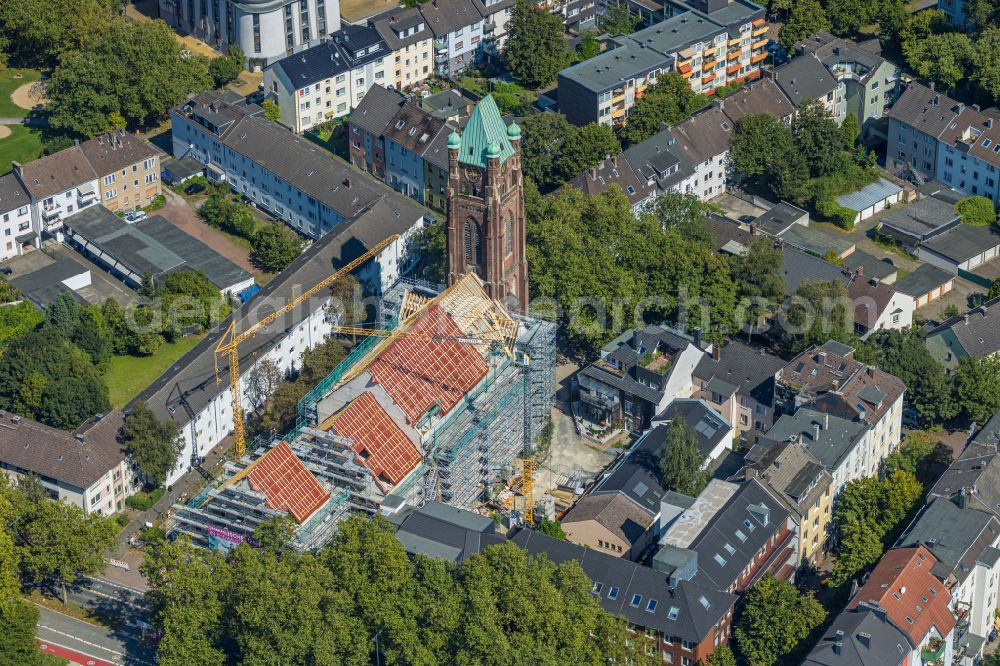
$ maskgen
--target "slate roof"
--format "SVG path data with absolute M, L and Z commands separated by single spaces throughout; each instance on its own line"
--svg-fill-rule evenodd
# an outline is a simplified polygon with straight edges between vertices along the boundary
M 942 582 L 953 576 L 960 582 L 965 580 L 982 554 L 1000 535 L 1000 522 L 994 516 L 974 508 L 961 508 L 952 501 L 940 497 L 935 499 L 922 511 L 909 530 L 899 540 L 896 546 L 926 546 L 938 560 L 931 571 Z
M 605 610 L 634 624 L 656 630 L 681 639 L 699 643 L 711 632 L 713 627 L 726 616 L 737 600 L 736 596 L 689 581 L 681 580 L 673 590 L 668 584 L 666 575 L 651 568 L 542 534 L 534 530 L 521 529 L 510 539 L 532 555 L 543 554 L 557 564 L 571 560 L 578 561 L 586 574 L 594 583 L 593 592 Z M 638 602 L 632 604 L 637 594 Z M 649 611 L 651 599 L 654 603 Z
M 957 263 L 962 263 L 980 255 L 1000 245 L 1000 233 L 992 225 L 979 227 L 963 224 L 959 224 L 951 229 L 922 243 L 922 247 Z
M 951 331 L 968 355 L 978 358 L 1000 351 L 1000 326 L 997 326 L 994 317 L 1000 317 L 1000 298 L 995 298 L 964 314 L 949 318 L 928 332 L 928 336 L 935 335 L 947 329 Z
M 463 561 L 487 547 L 505 542 L 505 537 L 498 532 L 496 523 L 492 518 L 460 509 L 432 500 L 420 507 L 403 514 L 390 516 L 389 521 L 397 525 L 396 536 L 408 553 L 417 554 L 458 563 Z
M 702 380 L 709 380 L 715 377 L 719 377 L 732 384 L 738 386 L 741 395 L 748 395 L 763 405 L 771 405 L 774 391 L 774 375 L 785 366 L 785 361 L 762 350 L 758 350 L 734 339 L 722 348 L 718 362 L 711 356 L 706 356 L 699 361 L 694 371 L 694 376 Z
M 766 434 L 768 439 L 778 442 L 795 441 L 800 444 L 831 473 L 835 470 L 860 440 L 869 427 L 866 423 L 847 420 L 804 407 L 799 409 L 793 414 L 783 414 Z M 819 437 L 817 439 L 815 428 L 820 425 Z
M 690 163 L 696 165 L 725 153 L 729 148 L 732 138 L 733 123 L 718 107 L 710 107 L 673 126 L 670 131 L 676 143 L 670 150 L 681 155 Z
M 975 488 L 975 492 L 968 496 L 970 505 L 974 508 L 985 511 L 997 509 L 1000 502 L 1000 456 L 998 452 L 997 428 L 1000 427 L 1000 417 L 994 415 L 972 441 L 966 447 L 959 456 L 938 479 L 928 494 L 928 500 L 938 496 L 957 501 L 963 489 Z
M 848 608 L 856 608 L 861 601 L 885 609 L 890 621 L 908 636 L 912 645 L 919 645 L 933 627 L 941 637 L 947 637 L 957 622 L 949 609 L 950 591 L 930 573 L 937 560 L 931 551 L 922 546 L 907 548 L 895 548 L 885 553 L 862 587 L 849 603 Z
M 647 185 L 656 185 L 662 190 L 666 190 L 689 175 L 692 168 L 690 163 L 679 148 L 672 146 L 675 140 L 670 128 L 660 131 L 652 136 L 624 150 L 624 157 L 634 171 L 639 180 Z
M 502 163 L 514 154 L 514 149 L 507 135 L 507 127 L 492 96 L 488 95 L 476 104 L 462 132 L 458 158 L 460 162 L 486 168 L 488 162 L 487 153 L 488 146 L 495 143 L 499 146 L 499 158 Z
M 683 399 L 679 398 L 672 401 L 660 414 L 655 417 L 655 422 L 670 423 L 679 416 L 683 417 L 686 427 L 695 431 L 699 452 L 707 457 L 713 450 L 732 430 L 732 425 L 715 410 L 702 400 L 696 399 Z M 650 433 L 650 445 L 658 441 L 661 448 L 665 443 L 666 439 L 667 427 L 653 429 Z
M 269 66 L 282 69 L 296 90 L 312 84 L 361 67 L 370 62 L 380 58 L 393 56 L 391 50 L 374 27 L 346 24 L 341 29 L 329 35 L 320 44 L 280 59 Z
M 831 486 L 832 478 L 820 461 L 803 446 L 789 442 L 783 442 L 775 446 L 764 447 L 759 456 L 754 454 L 753 450 L 746 455 L 748 460 L 754 459 L 749 465 L 757 471 L 757 478 L 768 485 L 800 515 L 805 515 L 818 499 Z
M 736 221 L 716 213 L 709 212 L 706 216 L 706 223 L 715 240 L 714 239 L 713 250 L 719 251 L 728 245 L 735 243 L 744 246 L 749 243 L 751 236 L 750 232 L 741 228 L 740 224 Z
M 13 211 L 19 208 L 30 204 L 30 199 L 27 191 L 21 184 L 15 174 L 11 172 L 0 177 L 0 211 L 4 212 Z
M 418 8 L 435 36 L 445 36 L 449 33 L 481 21 L 482 17 L 471 0 L 437 0 L 433 2 L 418 3 Z
M 866 278 L 862 276 L 857 276 L 848 283 L 848 294 L 854 305 L 854 321 L 867 329 L 874 328 L 896 293 L 896 289 L 873 278 Z
M 97 136 L 80 144 L 80 148 L 91 165 L 99 176 L 107 175 L 148 159 L 164 154 L 158 148 L 134 135 L 121 130 L 119 131 Z
M 301 293 L 360 255 L 375 244 L 393 233 L 402 233 L 415 223 L 415 219 L 395 215 L 393 206 L 386 202 L 380 202 L 364 213 L 343 223 L 338 228 L 315 241 L 291 265 L 268 282 L 256 296 L 231 314 L 133 400 L 132 404 L 140 400 L 146 401 L 159 418 L 172 420 L 183 427 L 213 399 L 228 388 L 227 383 L 217 383 L 215 376 L 214 349 L 232 320 L 236 319 L 236 330 L 241 331 L 271 311 L 273 302 L 285 302 L 295 293 Z M 260 331 L 240 346 L 240 368 L 247 369 L 254 358 L 270 349 L 284 338 L 286 333 L 322 305 L 317 299 L 309 299 L 303 307 L 292 311 L 284 321 Z
M 896 290 L 915 298 L 925 296 L 930 292 L 955 279 L 954 274 L 927 263 L 923 263 L 912 272 L 899 280 L 893 285 Z
M 409 9 L 393 9 L 374 19 L 372 25 L 393 52 L 417 43 L 426 39 L 431 39 L 433 35 L 418 8 L 414 7 Z M 397 30 L 401 32 L 407 29 L 415 27 L 422 23 L 424 28 L 407 37 L 401 38 L 397 36 Z
M 356 125 L 374 135 L 381 135 L 390 121 L 407 100 L 407 99 L 394 90 L 386 88 L 378 84 L 373 84 L 347 118 L 350 124 Z
M 595 484 L 590 495 L 607 494 L 621 494 L 652 517 L 659 514 L 661 501 L 667 493 L 661 482 L 662 476 L 659 463 L 659 453 L 664 443 L 666 426 L 657 426 L 647 431 L 612 470 Z
M 730 589 L 748 566 L 755 562 L 757 553 L 781 530 L 789 516 L 788 509 L 756 479 L 750 479 L 739 486 L 738 490 L 714 516 L 705 528 L 692 541 L 690 548 L 698 554 L 698 571 L 692 581 L 716 589 Z
M 445 127 L 445 121 L 435 117 L 421 108 L 416 101 L 407 101 L 389 121 L 382 135 L 410 151 L 421 155 L 430 148 L 432 142 Z
M 782 249 L 782 272 L 785 283 L 785 296 L 792 296 L 802 283 L 808 281 L 829 281 L 838 280 L 846 283 L 850 276 L 843 269 L 831 263 L 792 247 L 785 245 Z
M 809 54 L 793 58 L 787 63 L 774 69 L 774 77 L 778 86 L 791 102 L 797 107 L 807 100 L 825 99 L 828 94 L 836 91 L 840 84 L 822 62 L 815 56 Z
M 860 250 L 856 250 L 843 259 L 845 267 L 866 277 L 870 277 L 883 281 L 898 273 L 898 268 L 894 265 L 877 257 Z M 895 286 L 901 291 L 897 283 Z
M 633 545 L 640 540 L 653 523 L 653 517 L 623 495 L 615 493 L 590 494 L 582 498 L 570 509 L 562 520 L 563 525 L 592 520 L 598 523 L 623 540 Z
M 938 138 L 958 115 L 956 109 L 959 105 L 958 101 L 915 82 L 909 84 L 888 112 L 888 117 L 904 123 L 910 127 L 931 136 Z
M 79 146 L 75 145 L 53 154 L 41 157 L 21 166 L 19 176 L 22 184 L 34 199 L 43 199 L 77 187 L 90 181 L 97 179 L 98 175 Z
M 764 78 L 745 86 L 735 93 L 724 99 L 717 102 L 724 113 L 735 123 L 749 115 L 768 114 L 780 119 L 791 116 L 794 112 L 795 108 L 773 79 Z
M 253 278 L 253 276 L 196 238 L 187 234 L 158 214 L 134 224 L 129 224 L 102 206 L 97 204 L 65 218 L 64 222 L 67 227 L 89 241 L 100 250 L 137 274 L 158 277 L 181 270 L 188 269 L 201 273 L 215 286 L 222 290 Z
M 957 118 L 939 136 L 940 140 L 962 152 L 982 160 L 995 167 L 1000 166 L 1000 124 L 995 119 L 991 119 L 980 112 L 970 107 L 964 107 Z
M 890 622 L 884 610 L 875 609 L 863 604 L 852 610 L 840 613 L 806 658 L 802 666 L 900 666 L 909 656 L 913 648 L 907 636 Z
M 126 458 L 126 452 L 118 436 L 124 421 L 122 412 L 116 410 L 97 420 L 90 420 L 73 432 L 58 429 L 6 412 L 0 412 L 0 463 L 51 478 L 82 490 L 87 489 Z M 75 437 L 76 433 L 84 437 L 82 442 Z
M 566 184 L 578 189 L 591 196 L 603 193 L 613 185 L 618 185 L 633 206 L 649 197 L 650 191 L 647 185 L 638 178 L 623 153 L 615 156 L 606 158 L 593 167 L 585 170 L 571 180 Z

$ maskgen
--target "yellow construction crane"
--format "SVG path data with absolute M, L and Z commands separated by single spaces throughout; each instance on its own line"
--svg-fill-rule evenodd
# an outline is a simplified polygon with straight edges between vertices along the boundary
M 233 320 L 215 348 L 215 365 L 217 382 L 221 381 L 219 375 L 218 358 L 220 354 L 227 354 L 229 359 L 230 385 L 232 400 L 235 441 L 235 454 L 238 459 L 245 453 L 245 438 L 240 383 L 239 358 L 239 345 L 245 340 L 255 335 L 259 330 L 276 321 L 297 306 L 331 285 L 338 279 L 347 274 L 380 252 L 397 239 L 399 235 L 392 235 L 378 243 L 366 252 L 333 274 L 323 279 L 309 289 L 289 301 L 286 305 L 258 321 L 242 333 L 236 333 L 236 316 Z

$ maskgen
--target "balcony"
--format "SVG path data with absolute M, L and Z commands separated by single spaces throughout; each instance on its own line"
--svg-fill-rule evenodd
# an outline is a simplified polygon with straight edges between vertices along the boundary
M 496 28 L 495 22 L 491 20 L 486 20 L 483 25 L 483 34 L 485 35 L 493 33 Z
M 768 25 L 761 26 L 763 27 L 755 28 L 752 32 L 752 37 L 759 37 L 766 34 L 768 31 Z
M 757 63 L 762 61 L 768 57 L 768 53 L 765 52 L 758 55 L 752 57 L 751 60 L 752 63 Z
M 435 63 L 439 65 L 443 64 L 448 62 L 448 55 L 446 51 L 444 52 L 439 52 L 435 54 Z
M 769 40 L 767 39 L 763 39 L 753 43 L 752 42 L 751 49 L 754 50 L 765 48 Z
M 946 645 L 945 641 L 937 637 L 932 637 L 927 644 L 921 649 L 921 662 L 928 666 L 932 664 L 940 664 L 945 651 Z
M 614 412 L 617 408 L 619 404 L 619 400 L 618 396 L 608 396 L 592 391 L 581 389 L 579 395 L 582 402 L 592 407 L 610 412 Z
M 49 222 L 53 220 L 61 220 L 61 211 L 59 207 L 55 205 L 43 206 L 42 215 L 43 220 Z

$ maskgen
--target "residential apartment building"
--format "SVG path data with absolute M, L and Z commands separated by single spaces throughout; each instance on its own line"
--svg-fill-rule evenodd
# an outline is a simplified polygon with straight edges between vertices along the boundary
M 628 431 L 643 431 L 676 397 L 684 398 L 691 395 L 693 388 L 692 376 L 695 368 L 707 349 L 699 338 L 659 325 L 651 325 L 644 328 L 627 331 L 600 349 L 600 358 L 580 371 L 578 377 L 582 416 L 588 422 L 606 427 L 618 424 Z
M 911 666 L 910 656 L 912 647 L 906 634 L 890 622 L 886 610 L 861 603 L 853 609 L 839 614 L 806 658 L 802 666 Z
M 0 471 L 15 479 L 34 474 L 52 499 L 66 501 L 81 508 L 86 513 L 108 516 L 123 510 L 125 498 L 142 488 L 143 480 L 131 463 L 119 439 L 119 432 L 123 424 L 123 415 L 119 410 L 90 420 L 73 432 L 61 430 L 5 412 L 0 419 Z
M 966 4 L 967 0 L 938 0 L 937 5 L 937 9 L 943 11 L 949 24 L 960 29 L 967 29 L 968 18 L 966 14 Z
M 99 176 L 99 198 L 102 205 L 112 211 L 129 211 L 148 206 L 162 191 L 160 180 L 160 161 L 161 151 L 151 144 L 121 130 L 96 137 L 80 144 L 80 149 Z
M 193 35 L 225 53 L 231 43 L 242 48 L 248 68 L 257 70 L 295 50 L 313 45 L 341 27 L 340 0 L 278 0 L 274 2 L 251 0 L 236 2 L 219 0 L 159 0 L 159 17 L 176 29 Z
M 34 247 L 37 242 L 38 234 L 33 230 L 32 219 L 32 208 L 29 194 L 26 188 L 22 186 L 15 174 L 9 173 L 0 177 L 0 219 L 2 223 L 3 236 L 0 240 L 0 261 L 6 260 L 12 257 L 18 256 L 27 248 Z
M 447 138 L 454 127 L 444 120 L 425 110 L 414 100 L 408 100 L 375 85 L 348 120 L 349 157 L 355 166 L 371 174 L 394 189 L 437 211 L 445 211 L 447 195 L 448 167 Z
M 1000 205 L 1000 121 L 979 111 L 977 107 L 962 107 L 954 120 L 939 136 L 940 145 L 936 173 L 938 180 L 970 196 L 983 196 L 992 200 L 995 206 Z
M 839 92 L 843 100 L 843 109 L 857 118 L 863 130 L 863 138 L 875 133 L 885 140 L 883 124 L 879 123 L 899 95 L 900 67 L 882 57 L 880 42 L 875 38 L 860 42 L 836 37 L 827 32 L 822 31 L 798 43 L 795 48 L 800 55 L 813 54 L 841 84 Z
M 300 133 L 333 118 L 345 116 L 357 105 L 373 85 L 394 85 L 394 55 L 377 30 L 370 27 L 348 25 L 317 46 L 281 59 L 264 69 L 264 85 L 266 93 L 274 99 L 281 110 L 280 122 L 295 132 Z
M 766 444 L 756 445 L 746 454 L 746 466 L 743 471 L 745 478 L 755 478 L 768 487 L 774 495 L 783 501 L 797 522 L 799 564 L 817 566 L 824 555 L 830 537 L 833 499 L 833 478 L 821 462 L 804 447 L 796 443 L 787 441 L 771 446 Z
M 774 377 L 785 365 L 783 360 L 764 351 L 752 348 L 741 342 L 733 340 L 723 347 L 713 346 L 711 355 L 703 356 L 693 372 L 694 396 L 706 401 L 739 430 L 764 432 L 771 427 L 774 417 L 773 403 Z
M 873 476 L 877 474 L 881 461 L 898 448 L 901 435 L 902 408 L 905 386 L 900 379 L 873 366 L 865 365 L 854 359 L 854 349 L 831 340 L 820 347 L 814 347 L 801 353 L 775 376 L 775 408 L 783 414 L 794 415 L 801 407 L 809 407 L 822 413 L 832 415 L 853 423 L 864 424 L 871 429 L 870 440 L 864 454 L 856 460 L 858 468 L 851 473 L 862 476 Z
M 1000 331 L 996 325 L 994 317 L 1000 316 L 1000 297 L 986 302 L 969 312 L 949 318 L 927 332 L 925 345 L 933 358 L 944 366 L 948 375 L 956 370 L 962 357 L 980 358 L 1000 353 Z
M 473 0 L 432 0 L 418 6 L 427 24 L 434 35 L 435 65 L 437 75 L 446 78 L 453 76 L 476 62 L 483 47 L 485 19 L 479 12 Z
M 718 87 L 757 78 L 760 74 L 760 63 L 766 58 L 767 30 L 763 8 L 747 0 L 730 0 L 704 11 L 689 9 L 627 36 L 616 37 L 606 52 L 560 71 L 558 78 L 558 96 L 561 110 L 573 124 L 582 125 L 593 122 L 619 127 L 626 123 L 632 109 L 648 87 L 654 85 L 659 74 L 676 70 L 689 82 L 694 90 L 711 96 Z
M 597 24 L 598 4 L 597 0 L 543 0 L 539 4 L 562 17 L 568 30 L 577 33 L 587 29 L 594 28 Z
M 833 75 L 814 53 L 809 53 L 792 59 L 788 62 L 774 69 L 770 75 L 796 108 L 811 100 L 819 101 L 827 112 L 835 119 L 838 124 L 842 122 L 847 112 L 846 93 L 846 86 Z
M 78 144 L 51 155 L 45 156 L 23 165 L 14 162 L 12 166 L 14 174 L 27 191 L 32 202 L 32 222 L 36 234 L 56 234 L 62 227 L 62 219 L 73 212 L 99 203 L 99 181 L 103 175 L 97 174 Z
M 384 85 L 401 90 L 407 89 L 434 75 L 434 36 L 417 7 L 403 10 L 396 9 L 372 20 L 371 25 L 376 30 L 393 54 L 392 65 L 392 75 Z
M 197 95 L 171 112 L 173 144 L 175 158 L 190 157 L 221 173 L 231 188 L 308 238 L 319 238 L 338 228 L 344 222 L 361 214 L 380 201 L 397 211 L 408 227 L 421 224 L 428 212 L 326 151 L 264 119 L 258 106 L 226 102 L 223 95 L 210 92 Z

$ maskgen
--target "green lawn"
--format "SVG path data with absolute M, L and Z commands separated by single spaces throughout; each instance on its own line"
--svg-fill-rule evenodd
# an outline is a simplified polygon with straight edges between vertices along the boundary
M 39 157 L 42 151 L 42 145 L 40 133 L 22 125 L 10 126 L 11 135 L 6 138 L 0 139 L 0 175 L 8 173 L 11 169 L 11 161 L 17 161 L 23 164 L 31 161 Z
M 108 386 L 112 405 L 116 408 L 121 408 L 140 392 L 148 386 L 172 364 L 201 340 L 204 335 L 189 335 L 174 343 L 165 343 L 151 356 L 145 357 L 123 356 L 113 357 L 104 375 L 104 379 Z
M 22 85 L 36 81 L 40 78 L 40 71 L 31 69 L 21 69 L 2 67 L 0 71 L 0 117 L 24 117 L 29 111 L 17 106 L 12 102 L 10 97 L 12 92 Z M 14 78 L 19 74 L 22 78 Z

